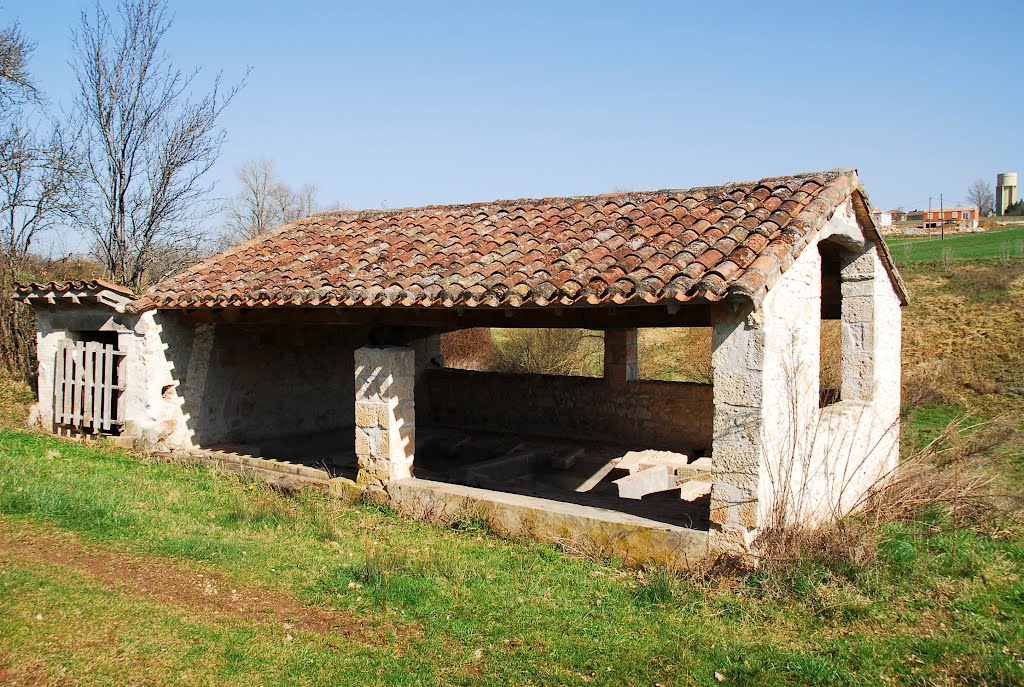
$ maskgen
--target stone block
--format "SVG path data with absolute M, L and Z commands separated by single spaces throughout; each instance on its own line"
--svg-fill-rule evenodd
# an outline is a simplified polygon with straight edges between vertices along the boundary
M 363 487 L 351 480 L 343 477 L 339 477 L 328 480 L 328 493 L 333 497 L 350 504 L 358 503 L 362 498 L 364 491 Z
M 359 456 L 370 456 L 372 452 L 371 441 L 368 432 L 363 428 L 355 428 L 355 453 Z
M 675 473 L 667 465 L 648 468 L 618 479 L 613 482 L 618 487 L 618 494 L 619 498 L 640 499 L 649 494 L 675 489 L 677 487 Z
M 355 404 L 355 426 L 361 428 L 373 428 L 384 427 L 387 421 L 386 416 L 387 410 L 387 406 L 383 403 L 376 401 L 357 401 Z
M 715 372 L 714 397 L 715 404 L 725 404 L 750 408 L 760 408 L 762 400 L 762 384 L 758 375 L 745 371 L 732 371 L 724 370 Z
M 680 499 L 691 502 L 696 500 L 711 493 L 712 485 L 711 481 L 701 480 L 688 480 L 680 485 Z

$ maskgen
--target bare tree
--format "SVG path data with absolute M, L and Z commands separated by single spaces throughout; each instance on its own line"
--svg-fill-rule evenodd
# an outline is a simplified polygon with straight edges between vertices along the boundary
M 31 259 L 30 250 L 39 234 L 62 223 L 72 215 L 77 205 L 74 195 L 78 169 L 74 140 L 61 125 L 47 117 L 44 101 L 31 78 L 28 66 L 33 47 L 15 24 L 0 30 L 0 364 L 9 371 L 29 377 L 34 369 L 34 319 L 30 310 L 12 301 L 14 282 L 19 279 L 36 277 L 33 267 L 38 267 L 38 261 Z
M 0 336 L 0 358 L 8 370 L 24 374 L 31 373 L 34 356 L 34 322 L 12 299 L 13 282 L 23 277 L 34 239 L 43 231 L 57 226 L 74 215 L 78 203 L 74 191 L 79 170 L 74 144 L 60 125 L 43 119 L 30 121 L 19 116 L 6 121 L 0 140 L 0 226 Z
M 17 23 L 0 30 L 0 109 L 5 111 L 12 107 L 38 97 L 38 92 L 28 72 L 28 59 L 35 46 L 26 40 Z
M 229 201 L 225 209 L 226 220 L 223 244 L 229 244 L 249 239 L 276 227 L 307 215 L 317 208 L 317 187 L 307 184 L 296 190 L 290 187 L 279 178 L 273 161 L 268 159 L 249 159 L 235 172 L 242 186 L 237 194 Z
M 981 214 L 984 214 L 993 210 L 995 198 L 992 187 L 983 180 L 979 178 L 969 185 L 967 193 L 967 199 L 969 203 L 977 205 Z
M 165 0 L 121 0 L 115 22 L 97 3 L 91 14 L 84 11 L 74 37 L 73 65 L 78 84 L 76 111 L 85 137 L 88 201 L 82 223 L 94 234 L 96 255 L 114 281 L 136 288 L 141 287 L 156 256 L 179 255 L 177 267 L 198 254 L 202 236 L 201 220 L 208 214 L 208 194 L 213 186 L 204 179 L 220 154 L 226 132 L 218 124 L 221 114 L 241 86 L 225 89 L 218 73 L 209 92 L 195 100 L 192 96 L 200 70 L 184 73 L 174 66 L 160 45 L 172 24 Z

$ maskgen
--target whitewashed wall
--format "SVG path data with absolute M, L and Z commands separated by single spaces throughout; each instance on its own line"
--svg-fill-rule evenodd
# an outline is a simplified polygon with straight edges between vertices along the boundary
M 716 327 L 713 358 L 715 369 L 715 482 L 712 498 L 712 521 L 717 523 L 717 548 L 747 548 L 762 529 L 775 524 L 819 522 L 856 506 L 870 485 L 896 468 L 899 443 L 901 313 L 899 300 L 872 242 L 864 237 L 849 202 L 840 207 L 815 240 L 831 240 L 861 256 L 843 271 L 843 332 L 844 376 L 841 402 L 819 409 L 821 259 L 816 243 L 809 245 L 771 290 L 756 312 L 721 312 Z

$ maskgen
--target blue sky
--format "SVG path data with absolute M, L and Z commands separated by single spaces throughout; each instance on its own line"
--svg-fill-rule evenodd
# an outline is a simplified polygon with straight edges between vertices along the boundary
M 1024 91 L 1020 87 L 1021 2 L 711 2 L 695 3 L 291 2 L 171 0 L 176 22 L 165 46 L 176 63 L 237 79 L 251 66 L 248 84 L 223 117 L 229 139 L 214 173 L 218 196 L 235 192 L 234 170 L 248 157 L 271 157 L 289 184 L 316 183 L 322 202 L 338 201 L 351 208 L 390 207 L 695 186 L 838 167 L 856 167 L 876 206 L 919 208 L 943 192 L 948 203 L 963 200 L 969 182 L 1024 167 Z M 4 24 L 16 18 L 38 47 L 31 68 L 53 102 L 71 104 L 70 31 L 85 3 L 71 0 L 7 0 L 1 9 Z

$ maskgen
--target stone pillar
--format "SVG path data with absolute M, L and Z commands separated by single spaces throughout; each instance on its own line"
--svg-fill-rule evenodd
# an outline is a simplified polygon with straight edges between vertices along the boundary
M 842 381 L 841 400 L 868 401 L 873 397 L 875 382 L 875 279 L 876 247 L 871 247 L 850 261 L 842 270 Z
M 713 383 L 714 409 L 712 458 L 713 466 L 713 481 L 710 516 L 713 536 L 718 539 L 712 545 L 719 550 L 747 550 L 760 525 L 758 496 L 761 478 L 762 446 L 762 415 L 765 348 L 765 335 L 760 312 L 736 311 L 724 307 L 716 312 L 713 328 Z
M 359 469 L 357 482 L 373 491 L 379 491 L 391 480 L 411 477 L 415 443 L 415 411 L 414 396 L 415 374 L 415 357 L 413 349 L 408 347 L 370 347 L 357 348 L 354 355 L 355 381 L 355 449 Z
M 626 329 L 608 329 L 604 331 L 604 377 L 613 387 L 620 388 L 625 387 L 627 382 L 638 379 L 638 356 L 637 351 L 638 331 L 635 327 Z

